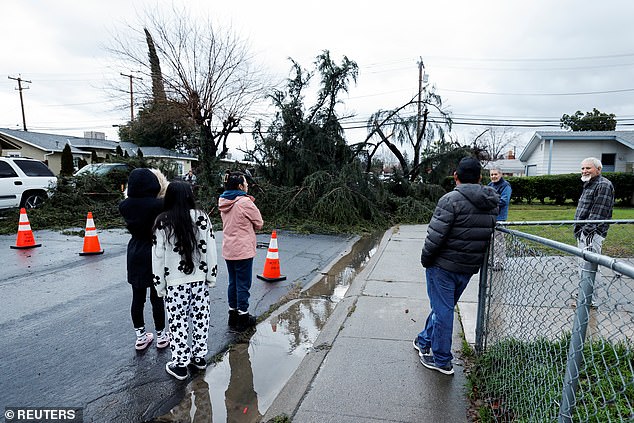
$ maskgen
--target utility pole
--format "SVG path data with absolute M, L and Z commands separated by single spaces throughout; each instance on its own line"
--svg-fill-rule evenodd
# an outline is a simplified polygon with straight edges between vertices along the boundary
M 129 78 L 130 99 L 130 121 L 131 123 L 134 119 L 134 113 L 133 108 L 134 110 L 133 103 L 133 78 L 137 79 L 142 80 L 142 78 L 134 76 L 131 74 L 127 75 L 129 74 L 120 73 L 120 75 Z
M 423 62 L 422 57 L 420 57 L 420 61 L 418 62 L 419 74 L 418 100 L 417 105 L 418 103 L 417 121 L 417 133 L 416 137 L 417 143 L 421 140 L 421 116 L 422 102 L 421 98 L 422 94 L 422 89 L 424 65 Z
M 25 114 L 24 107 L 22 90 L 25 89 L 29 89 L 27 88 L 23 88 L 21 83 L 23 81 L 27 83 L 32 83 L 31 81 L 25 80 L 22 79 L 21 76 L 15 77 L 8 76 L 8 78 L 12 80 L 16 80 L 18 83 L 18 87 L 20 98 L 21 105 L 21 109 L 23 124 L 23 129 L 26 133 L 27 130 L 25 118 Z
M 421 120 L 424 113 L 425 119 L 428 112 L 426 105 L 424 112 L 422 109 L 422 98 L 423 84 L 426 84 L 428 80 L 428 75 L 424 71 L 425 69 L 422 57 L 420 57 L 420 61 L 418 62 L 419 74 L 418 102 L 417 125 L 417 133 L 416 137 L 417 145 L 421 141 L 423 134 L 423 129 L 425 129 L 421 127 Z M 427 150 L 429 148 L 427 145 Z

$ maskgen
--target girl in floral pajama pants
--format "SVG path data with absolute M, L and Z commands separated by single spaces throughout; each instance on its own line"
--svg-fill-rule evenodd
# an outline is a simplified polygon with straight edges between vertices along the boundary
M 168 286 L 165 301 L 169 319 L 169 328 L 172 335 L 172 340 L 170 346 L 173 358 L 172 362 L 177 366 L 182 367 L 187 366 L 190 361 L 189 357 L 204 359 L 208 351 L 207 346 L 209 326 L 210 297 L 208 287 L 204 280 L 175 286 Z M 192 335 L 191 349 L 188 343 L 188 338 L 190 326 Z
M 154 228 L 152 255 L 153 279 L 158 295 L 164 297 L 172 339 L 170 344 L 172 359 L 165 366 L 167 373 L 180 380 L 186 379 L 189 375 L 188 366 L 202 370 L 206 368 L 207 343 L 209 327 L 210 287 L 214 286 L 217 273 L 217 252 L 211 223 L 206 213 L 196 208 L 191 185 L 181 180 L 168 184 L 165 197 L 165 211 L 157 217 Z M 191 346 L 187 340 L 191 331 Z

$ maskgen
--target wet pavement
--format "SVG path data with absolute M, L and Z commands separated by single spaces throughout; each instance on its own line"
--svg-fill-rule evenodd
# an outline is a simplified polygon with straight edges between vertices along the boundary
M 422 328 L 430 308 L 426 294 L 424 270 L 420 264 L 420 253 L 426 233 L 426 225 L 401 225 L 388 230 L 368 263 L 354 279 L 297 369 L 268 408 L 262 421 L 287 416 L 289 421 L 307 423 L 446 422 L 468 422 L 467 410 L 469 406 L 465 384 L 464 364 L 460 357 L 463 333 L 468 342 L 473 341 L 477 290 L 476 274 L 458 304 L 460 316 L 456 313 L 454 321 L 453 345 L 455 375 L 448 376 L 422 366 L 411 342 Z
M 363 268 L 375 252 L 380 239 L 378 234 L 363 238 L 353 246 L 352 251 L 332 266 L 325 275 L 316 279 L 303 290 L 299 298 L 290 301 L 271 314 L 266 320 L 258 325 L 254 334 L 233 345 L 218 363 L 209 366 L 207 370 L 191 380 L 187 385 L 183 399 L 168 412 L 152 421 L 157 422 L 207 421 L 220 422 L 258 422 L 306 356 L 314 347 L 314 343 L 339 302 L 343 299 L 354 278 Z
M 209 357 L 227 351 L 216 365 L 189 381 L 178 382 L 165 373 L 164 365 L 169 359 L 169 350 L 157 350 L 153 345 L 141 354 L 133 350 L 134 338 L 129 315 L 131 294 L 125 279 L 125 252 L 129 235 L 123 230 L 105 231 L 97 230 L 104 255 L 81 257 L 82 237 L 50 231 L 34 231 L 35 240 L 43 247 L 29 250 L 8 249 L 15 243 L 15 236 L 0 236 L 0 330 L 2 334 L 0 370 L 0 406 L 84 407 L 84 421 L 103 421 L 134 422 L 165 419 L 181 410 L 188 410 L 193 415 L 205 411 L 217 421 L 224 421 L 239 408 L 242 421 L 250 421 L 251 415 L 263 414 L 285 381 L 286 374 L 292 374 L 346 288 L 355 271 L 345 264 L 340 271 L 336 265 L 352 248 L 358 238 L 315 235 L 302 235 L 278 232 L 281 268 L 288 280 L 271 284 L 254 279 L 250 312 L 260 316 L 289 294 L 294 299 L 278 310 L 264 324 L 260 324 L 249 341 L 226 330 L 226 270 L 221 262 L 217 287 L 212 291 L 212 310 L 209 347 Z M 261 273 L 271 235 L 258 235 L 258 244 L 262 246 L 254 263 L 254 272 Z M 148 330 L 154 330 L 148 301 L 145 314 Z M 271 363 L 283 363 L 282 370 L 275 372 L 277 379 L 271 377 Z M 349 255 L 343 262 L 354 263 L 356 255 L 367 256 L 367 252 Z M 298 298 L 292 293 L 310 287 Z

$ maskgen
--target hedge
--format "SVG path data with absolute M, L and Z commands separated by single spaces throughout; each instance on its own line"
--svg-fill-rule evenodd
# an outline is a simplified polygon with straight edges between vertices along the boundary
M 560 205 L 567 201 L 571 201 L 576 204 L 581 194 L 583 186 L 579 173 L 567 174 L 520 177 L 504 177 L 512 185 L 512 194 L 511 201 L 515 204 L 525 202 L 529 204 L 538 199 L 543 205 L 548 201 Z M 625 205 L 630 205 L 634 194 L 634 174 L 621 172 L 606 172 L 601 174 L 611 181 L 615 189 L 615 202 Z M 442 183 L 443 188 L 450 191 L 455 185 L 452 177 L 447 177 Z M 484 184 L 489 181 L 488 176 L 482 179 Z

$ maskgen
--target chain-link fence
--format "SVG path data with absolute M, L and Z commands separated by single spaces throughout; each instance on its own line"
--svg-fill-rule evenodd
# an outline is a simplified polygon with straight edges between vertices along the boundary
M 481 273 L 476 346 L 477 356 L 472 378 L 482 404 L 480 408 L 481 422 L 634 422 L 634 257 L 629 248 L 634 249 L 634 220 L 608 221 L 611 227 L 602 252 L 617 251 L 627 257 L 617 259 L 569 245 L 574 221 L 506 223 L 497 227 L 488 260 Z M 510 229 L 523 224 L 522 231 Z

